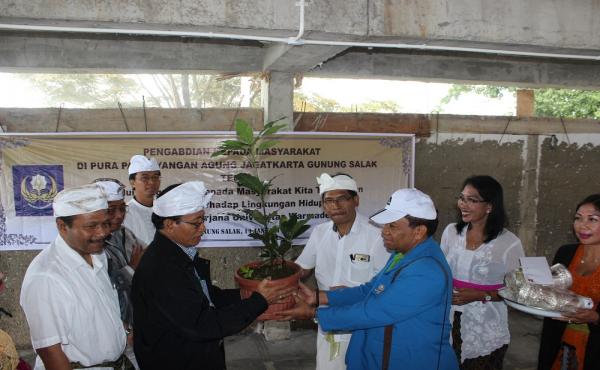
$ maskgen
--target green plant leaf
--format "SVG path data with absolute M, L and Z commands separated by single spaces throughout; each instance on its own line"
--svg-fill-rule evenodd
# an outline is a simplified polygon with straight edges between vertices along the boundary
M 239 173 L 234 176 L 237 185 L 244 187 L 252 191 L 257 195 L 264 195 L 268 189 L 267 184 L 263 183 L 257 176 L 246 173 Z
M 254 138 L 253 130 L 251 126 L 245 121 L 241 119 L 237 119 L 235 123 L 236 130 L 236 134 L 239 140 L 244 143 L 246 144 L 250 144 L 253 142 Z
M 266 123 L 263 129 L 260 133 L 259 136 L 264 137 L 266 137 L 274 134 L 286 128 L 286 124 L 275 125 L 275 122 Z
M 243 209 L 243 212 L 249 215 L 255 221 L 259 224 L 265 226 L 269 225 L 268 224 L 268 220 L 267 216 L 262 213 L 261 211 L 254 209 Z
M 211 154 L 211 158 L 212 158 L 225 155 L 227 151 L 220 149 L 216 151 Z
M 295 239 L 304 233 L 311 226 L 307 225 L 311 217 L 307 217 L 307 218 L 299 221 L 297 214 L 293 213 L 288 217 L 290 218 L 284 217 L 280 218 L 279 226 L 283 236 L 287 240 L 291 243 Z
M 248 145 L 245 143 L 241 141 L 237 140 L 225 140 L 219 145 L 218 149 L 227 151 L 228 150 L 248 150 Z
M 277 145 L 279 141 L 275 140 L 267 140 L 269 141 L 264 141 L 259 144 L 257 150 L 259 152 L 268 149 Z
M 252 276 L 254 273 L 254 269 L 250 267 L 246 266 L 242 266 L 239 270 L 240 275 L 245 278 L 248 279 L 252 278 Z

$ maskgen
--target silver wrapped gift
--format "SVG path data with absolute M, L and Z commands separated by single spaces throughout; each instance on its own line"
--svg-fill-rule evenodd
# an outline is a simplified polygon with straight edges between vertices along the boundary
M 580 308 L 584 308 L 589 309 L 593 308 L 593 302 L 590 298 L 576 294 L 568 289 L 572 284 L 572 276 L 566 267 L 560 264 L 556 264 L 551 268 L 554 284 L 550 286 L 531 283 L 525 277 L 521 268 L 519 268 L 505 275 L 505 285 L 502 296 L 523 305 L 551 311 L 568 312 L 573 312 Z

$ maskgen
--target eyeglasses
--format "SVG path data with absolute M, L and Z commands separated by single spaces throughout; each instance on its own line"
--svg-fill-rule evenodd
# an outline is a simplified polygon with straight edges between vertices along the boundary
M 121 213 L 126 213 L 128 209 L 128 206 L 126 205 L 121 205 L 123 206 L 115 207 L 109 207 L 107 210 L 108 215 L 113 215 L 118 211 Z
M 143 175 L 138 178 L 142 183 L 147 184 L 151 182 L 157 183 L 160 182 L 161 178 L 161 176 L 159 175 L 155 175 L 149 176 Z
M 460 194 L 456 197 L 457 201 L 465 203 L 471 205 L 480 204 L 478 203 L 483 203 L 487 202 L 486 200 L 478 199 L 471 197 L 466 197 L 462 194 Z
M 201 221 L 196 223 L 180 220 L 176 222 L 179 223 L 183 223 L 188 224 L 192 226 L 196 229 L 199 229 L 204 223 L 204 221 Z
M 344 195 L 334 198 L 327 198 L 323 199 L 323 203 L 325 206 L 329 206 L 342 204 L 347 202 L 351 200 L 353 196 L 349 195 Z

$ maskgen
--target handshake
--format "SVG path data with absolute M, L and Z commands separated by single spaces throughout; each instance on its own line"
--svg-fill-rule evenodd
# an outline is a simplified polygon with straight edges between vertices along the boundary
M 287 288 L 276 288 L 267 285 L 268 280 L 263 280 L 258 286 L 256 291 L 264 297 L 269 304 L 276 303 L 292 295 L 295 301 L 295 307 L 275 313 L 277 320 L 311 319 L 315 317 L 316 308 L 321 304 L 327 304 L 327 297 L 325 293 L 318 290 L 314 291 L 300 281 L 298 289 L 286 287 Z

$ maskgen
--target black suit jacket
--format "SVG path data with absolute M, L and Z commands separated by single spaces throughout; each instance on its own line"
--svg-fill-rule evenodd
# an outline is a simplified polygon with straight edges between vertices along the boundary
M 538 361 L 538 370 L 550 370 L 558 352 L 559 352 L 562 336 L 566 326 L 566 322 L 545 318 L 543 326 Z M 600 369 L 600 325 L 589 324 L 590 333 L 588 339 L 584 364 L 584 370 L 595 370 Z M 575 254 L 578 244 L 571 244 L 560 247 L 554 258 L 553 263 L 560 263 L 568 267 Z M 597 309 L 600 314 L 600 305 Z
M 134 275 L 132 293 L 134 312 L 134 349 L 137 360 L 142 370 L 163 369 L 195 369 L 220 370 L 225 369 L 225 356 L 222 338 L 237 333 L 253 322 L 269 305 L 260 294 L 255 293 L 247 299 L 242 300 L 238 289 L 221 289 L 211 284 L 209 261 L 196 257 L 193 261 L 174 243 L 158 232 L 146 251 Z M 209 293 L 215 307 L 210 307 L 194 269 L 200 277 L 207 282 Z

